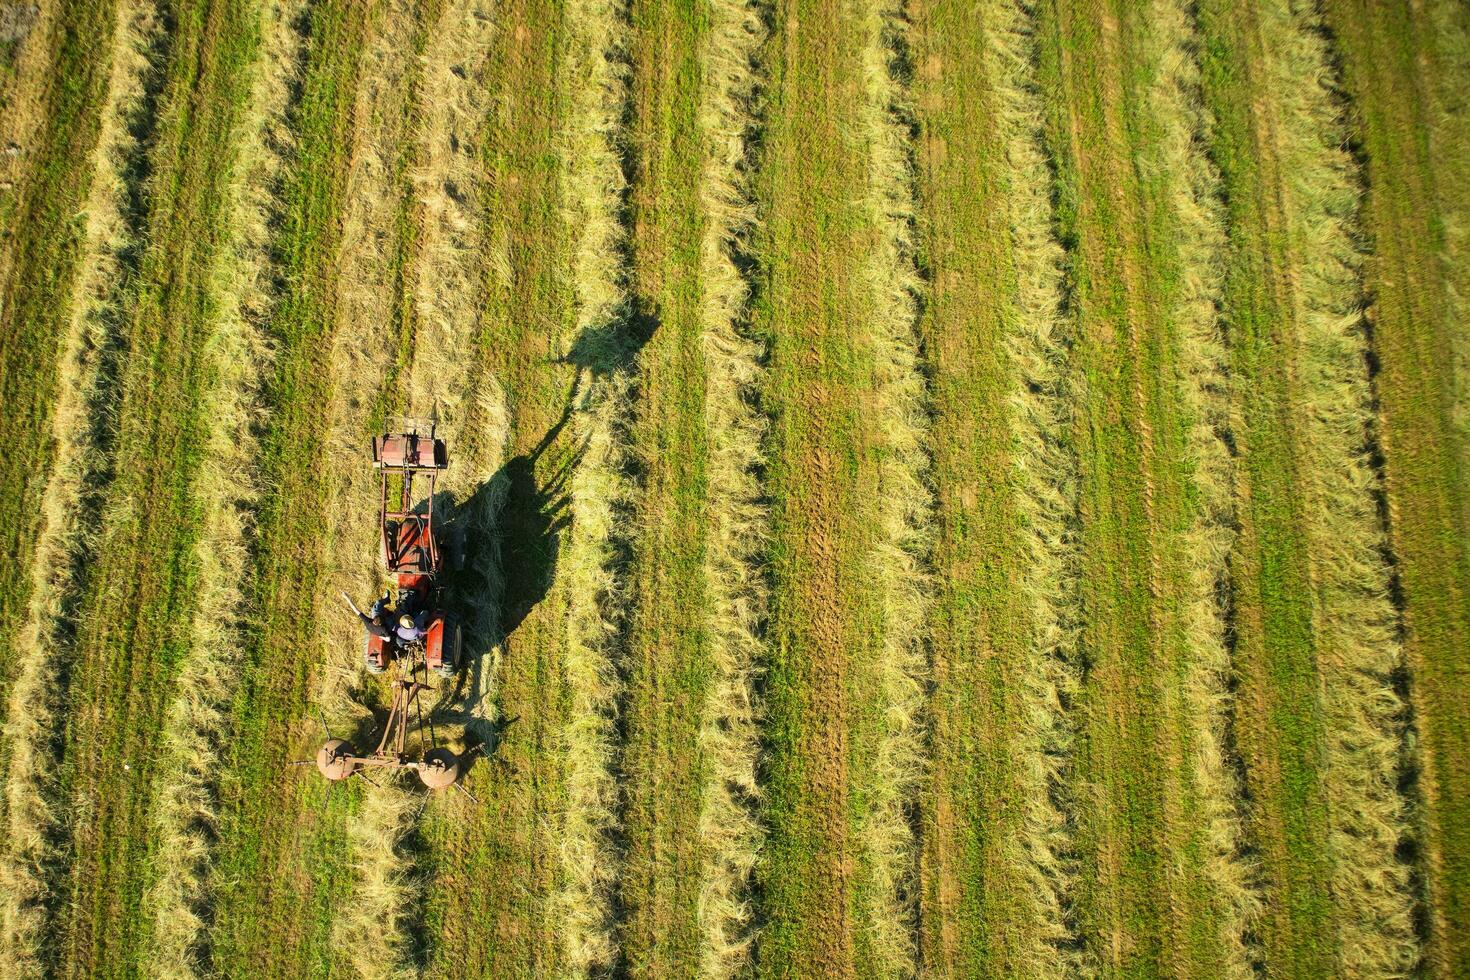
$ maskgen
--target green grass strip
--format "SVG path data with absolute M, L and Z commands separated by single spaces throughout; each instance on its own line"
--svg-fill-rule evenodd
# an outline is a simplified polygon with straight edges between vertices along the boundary
M 476 135 L 484 177 L 477 290 L 480 300 L 469 344 L 456 355 L 470 362 L 465 389 L 494 388 L 504 404 L 470 408 L 458 445 L 459 465 L 494 473 L 486 482 L 467 488 L 461 506 L 479 518 L 465 542 L 472 572 L 454 582 L 455 595 L 498 600 L 499 622 L 481 622 L 470 639 L 496 646 L 472 648 L 495 710 L 475 735 L 495 739 L 493 760 L 471 771 L 466 785 L 483 803 L 477 807 L 450 802 L 424 829 L 429 887 L 425 920 L 427 972 L 432 976 L 526 978 L 559 974 L 567 970 L 565 919 L 555 903 L 561 884 L 561 820 L 568 807 L 561 740 L 571 704 L 563 657 L 571 598 L 555 572 L 568 538 L 569 482 L 578 451 L 570 427 L 577 368 L 562 359 L 588 355 L 574 344 L 575 311 L 561 141 L 568 125 L 568 94 L 560 73 L 567 68 L 571 41 L 567 9 L 557 0 L 512 0 L 498 7 L 497 24 L 480 80 L 490 111 Z M 481 558 L 499 542 L 500 568 L 485 566 Z
M 1231 563 L 1238 696 L 1234 726 L 1251 796 L 1251 828 L 1269 893 L 1261 933 L 1267 967 L 1288 976 L 1324 976 L 1337 960 L 1337 914 L 1331 893 L 1328 802 L 1324 780 L 1327 745 L 1319 686 L 1308 514 L 1304 447 L 1294 400 L 1299 356 L 1289 271 L 1295 259 L 1287 216 L 1281 212 L 1283 164 L 1276 118 L 1258 107 L 1275 87 L 1262 60 L 1259 10 L 1209 2 L 1201 7 L 1207 41 L 1206 88 L 1216 120 L 1212 148 L 1223 177 L 1231 251 L 1225 279 L 1224 312 L 1229 341 L 1240 487 L 1239 532 Z
M 700 123 L 706 93 L 701 58 L 711 28 L 709 5 L 702 0 L 681 3 L 637 2 L 632 10 L 631 252 L 634 329 L 649 339 L 640 354 L 630 452 L 641 478 L 636 510 L 627 648 L 626 741 L 623 751 L 625 865 L 620 887 L 622 945 L 632 976 L 693 975 L 700 961 L 703 937 L 698 909 L 706 854 L 698 829 L 710 763 L 698 738 L 710 686 L 716 681 L 708 633 L 709 436 L 705 412 L 709 383 L 703 343 L 701 258 L 706 221 L 700 197 L 705 151 Z
M 1072 357 L 1081 526 L 1078 577 L 1083 619 L 1079 650 L 1085 671 L 1077 699 L 1076 759 L 1072 779 L 1080 866 L 1075 911 L 1087 969 L 1109 975 L 1211 974 L 1242 968 L 1237 877 L 1230 865 L 1229 781 L 1220 763 L 1217 726 L 1224 648 L 1211 588 L 1221 572 L 1216 494 L 1219 448 L 1199 439 L 1197 420 L 1210 410 L 1186 372 L 1210 342 L 1210 222 L 1196 214 L 1202 200 L 1192 168 L 1186 22 L 1176 4 L 1092 6 L 1055 1 L 1041 9 L 1041 76 L 1058 187 L 1059 232 L 1069 247 L 1068 287 L 1077 325 Z
M 52 77 L 43 101 L 46 122 L 31 151 L 35 160 L 3 216 L 9 256 L 8 276 L 0 288 L 0 390 L 0 445 L 7 447 L 0 460 L 0 544 L 0 616 L 13 624 L 23 618 L 31 590 L 31 563 L 40 522 L 40 501 L 51 465 L 53 446 L 51 435 L 61 343 L 66 333 L 78 262 L 82 254 L 86 224 L 83 209 L 93 178 L 94 160 L 112 58 L 110 47 L 115 35 L 115 4 L 104 0 L 75 0 L 64 4 L 57 15 L 69 28 L 57 32 Z M 15 630 L 0 639 L 0 684 L 12 684 L 16 668 Z
M 1470 535 L 1463 439 L 1454 422 L 1454 332 L 1461 329 L 1450 318 L 1442 267 L 1436 258 L 1446 238 L 1436 187 L 1439 179 L 1430 150 L 1428 55 L 1431 42 L 1405 6 L 1335 0 L 1325 5 L 1347 93 L 1352 97 L 1354 129 L 1366 167 L 1368 191 L 1363 220 L 1373 246 L 1368 271 L 1372 350 L 1378 371 L 1374 378 L 1391 534 L 1403 609 L 1404 644 L 1418 745 L 1421 836 L 1429 911 L 1429 961 L 1435 975 L 1458 976 L 1470 969 L 1470 707 L 1463 695 L 1470 668 Z
M 299 98 L 288 118 L 295 143 L 278 204 L 282 221 L 273 247 L 282 290 L 266 329 L 275 351 L 264 391 L 269 423 L 261 440 L 260 481 L 264 494 L 257 520 L 257 543 L 248 570 L 251 641 L 246 651 L 243 681 L 232 706 L 234 734 L 221 778 L 220 846 L 211 880 L 214 916 L 208 965 L 226 975 L 269 974 L 304 976 L 325 971 L 346 952 L 332 949 L 332 925 L 351 886 L 342 823 L 356 806 L 354 787 L 344 787 L 323 805 L 323 788 L 283 765 L 315 744 L 316 723 L 308 716 L 312 676 L 325 658 L 318 619 L 336 609 L 336 598 L 324 596 L 324 523 L 328 506 L 326 443 L 334 387 L 329 361 L 339 299 L 336 273 L 360 59 L 372 10 L 355 2 L 312 4 L 306 19 L 305 63 Z
M 1023 13 L 1008 1 L 978 5 L 945 1 L 916 5 L 913 30 L 914 102 L 918 127 L 921 265 L 931 283 L 921 327 L 935 409 L 931 445 L 939 527 L 933 560 L 938 590 L 929 628 L 934 671 L 932 763 L 924 818 L 923 962 L 936 973 L 982 976 L 1041 975 L 1059 968 L 1070 936 L 1063 908 L 1069 884 L 1066 823 L 1054 800 L 1068 738 L 1060 702 L 1076 684 L 1068 663 L 1077 611 L 1065 589 L 1066 525 L 1075 478 L 1061 442 L 1060 251 L 1050 228 L 1049 175 L 1040 154 L 1040 117 L 1031 75 L 1033 45 Z
M 913 274 L 908 252 L 909 176 L 898 112 L 904 98 L 888 66 L 902 28 L 894 8 L 800 1 L 778 4 L 765 58 L 771 78 L 755 194 L 764 223 L 753 244 L 760 268 L 754 305 L 756 328 L 771 351 L 761 406 L 773 416 L 768 443 L 767 488 L 773 503 L 769 555 L 772 593 L 767 652 L 762 816 L 769 833 L 757 879 L 763 924 L 755 950 L 757 975 L 784 975 L 795 970 L 831 975 L 912 973 L 916 853 L 904 813 L 920 771 L 918 635 L 928 586 L 914 559 L 927 529 L 929 496 L 920 479 L 923 406 L 913 347 Z

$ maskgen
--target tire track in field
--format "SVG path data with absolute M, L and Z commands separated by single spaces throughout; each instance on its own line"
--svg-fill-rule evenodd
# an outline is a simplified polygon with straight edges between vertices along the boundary
M 1042 69 L 1057 178 L 1059 233 L 1073 244 L 1067 285 L 1078 325 L 1072 360 L 1081 526 L 1078 583 L 1084 615 L 1079 646 L 1084 672 L 1077 699 L 1076 760 L 1072 782 L 1080 866 L 1075 907 L 1086 970 L 1240 974 L 1247 969 L 1241 931 L 1250 895 L 1241 887 L 1230 808 L 1232 783 L 1220 753 L 1224 618 L 1208 586 L 1220 577 L 1223 553 L 1215 536 L 1220 451 L 1207 425 L 1220 406 L 1215 352 L 1214 303 L 1218 282 L 1207 257 L 1219 237 L 1198 152 L 1189 25 L 1177 4 L 1091 6 L 1062 2 L 1043 7 Z
M 744 181 L 756 80 L 752 64 L 764 29 L 750 5 L 736 0 L 679 8 L 655 2 L 632 5 L 629 239 L 633 328 L 641 341 L 628 439 L 638 486 L 629 510 L 626 657 L 621 770 L 624 863 L 617 889 L 624 968 L 633 976 L 731 975 L 748 962 L 750 916 L 745 893 L 760 842 L 754 818 L 756 740 L 753 672 L 762 647 L 756 626 L 765 604 L 755 562 L 764 520 L 755 473 L 762 424 L 749 403 L 761 374 L 757 347 L 743 333 L 748 284 L 733 260 L 753 220 Z
M 1063 253 L 1053 234 L 1049 171 L 1042 155 L 1042 111 L 1035 87 L 1035 28 L 1025 8 L 1007 0 L 974 6 L 942 1 L 912 5 L 922 264 L 929 288 L 922 321 L 923 347 L 934 403 L 931 442 L 938 517 L 934 562 L 938 593 L 929 622 L 934 678 L 931 764 L 923 824 L 922 963 L 932 973 L 968 975 L 1043 974 L 1076 967 L 1068 908 L 1075 870 L 1062 781 L 1071 745 L 1065 706 L 1075 694 L 1077 599 L 1073 580 L 1076 465 L 1066 444 L 1066 344 L 1060 280 Z
M 286 0 L 260 8 L 261 53 L 248 96 L 249 114 L 239 127 L 242 147 L 234 179 L 226 191 L 234 240 L 219 270 L 221 318 L 205 349 L 215 383 L 195 495 L 201 510 L 201 536 L 195 550 L 197 604 L 189 628 L 189 648 L 178 677 L 161 736 L 163 754 L 148 830 L 170 856 L 149 888 L 146 906 L 152 913 L 152 931 L 143 960 L 150 976 L 191 977 L 199 974 L 209 898 L 207 885 L 219 815 L 220 748 L 229 739 L 229 713 L 242 665 L 245 573 L 252 516 L 259 494 L 253 470 L 258 446 L 254 436 L 260 383 L 270 355 L 259 326 L 269 317 L 272 299 L 269 221 L 279 208 L 273 194 L 280 177 L 290 82 L 300 65 L 300 39 L 294 25 L 305 9 L 301 0 Z
M 3 736 L 7 764 L 4 803 L 8 841 L 0 855 L 0 882 L 6 899 L 0 909 L 0 974 L 16 977 L 40 976 L 53 952 L 47 937 L 55 905 L 56 839 L 65 821 L 55 779 L 56 727 L 65 710 L 67 663 L 77 595 L 85 576 L 83 567 L 98 521 L 98 484 L 106 471 L 117 326 L 115 322 L 118 286 L 137 232 L 129 217 L 128 167 L 140 148 L 129 123 L 146 104 L 144 76 L 150 67 L 146 53 L 154 34 L 150 6 L 130 3 L 116 11 L 111 39 L 114 52 L 92 165 L 86 210 L 88 217 L 58 370 L 58 396 L 51 424 L 57 452 L 42 498 L 41 527 L 30 573 L 33 583 L 17 649 L 22 657 L 8 696 L 9 704 Z

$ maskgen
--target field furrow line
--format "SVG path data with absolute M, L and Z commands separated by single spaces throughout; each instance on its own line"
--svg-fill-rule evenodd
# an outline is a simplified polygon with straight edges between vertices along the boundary
M 625 533 L 617 528 L 627 503 L 625 431 L 631 375 L 627 347 L 626 234 L 621 215 L 624 179 L 618 148 L 627 100 L 626 53 L 628 44 L 626 10 L 619 0 L 569 0 L 568 117 L 565 136 L 563 222 L 574 234 L 570 274 L 575 308 L 573 361 L 578 361 L 580 390 L 569 425 L 578 453 L 568 484 L 570 522 L 557 576 L 569 595 L 563 668 L 568 690 L 568 713 L 561 736 L 567 804 L 559 847 L 561 871 L 553 906 L 563 918 L 565 966 L 574 976 L 612 967 L 617 957 L 613 895 L 622 860 L 615 844 L 619 790 L 614 774 L 617 705 L 622 690 L 616 655 L 623 595 L 612 560 Z
M 194 491 L 201 514 L 201 536 L 195 548 L 197 605 L 189 627 L 188 651 L 179 672 L 161 734 L 161 760 L 150 818 L 150 831 L 172 854 L 148 889 L 147 905 L 153 912 L 152 932 L 145 961 L 148 974 L 161 977 L 198 976 L 209 898 L 207 883 L 219 813 L 218 778 L 222 748 L 230 737 L 229 713 L 242 665 L 245 609 L 244 587 L 252 514 L 259 499 L 254 470 L 259 387 L 271 355 L 259 326 L 270 314 L 272 295 L 269 222 L 276 211 L 274 188 L 280 176 L 290 83 L 300 60 L 300 39 L 294 24 L 305 8 L 302 0 L 286 0 L 260 9 L 261 50 L 248 97 L 249 110 L 239 126 L 241 149 L 232 183 L 225 190 L 234 238 L 218 270 L 220 319 L 204 350 L 214 382 L 209 421 Z
M 1364 263 L 1371 393 L 1376 416 L 1371 446 L 1382 473 L 1408 690 L 1416 739 L 1415 823 L 1427 906 L 1426 965 L 1433 976 L 1464 974 L 1470 958 L 1470 745 L 1464 737 L 1470 714 L 1460 692 L 1470 668 L 1463 637 L 1470 629 L 1470 497 L 1466 487 L 1464 432 L 1456 425 L 1455 385 L 1456 322 L 1439 250 L 1446 217 L 1433 155 L 1431 45 L 1415 24 L 1423 5 L 1385 5 L 1348 0 L 1330 0 L 1322 5 L 1323 22 L 1331 30 L 1329 54 L 1348 99 L 1348 129 L 1365 178 L 1359 226 L 1369 245 Z
M 1065 704 L 1076 692 L 1077 599 L 1073 579 L 1076 467 L 1067 443 L 1066 334 L 1060 278 L 1063 254 L 1052 228 L 1051 176 L 1042 153 L 1042 115 L 1036 86 L 1034 23 L 1022 4 L 999 0 L 977 6 L 945 2 L 913 5 L 914 102 L 918 127 L 920 263 L 929 286 L 920 328 L 933 402 L 931 447 L 938 522 L 933 561 L 937 590 L 929 625 L 933 668 L 931 769 L 927 777 L 920 926 L 923 963 L 929 971 L 972 975 L 1037 974 L 1073 968 L 1068 910 L 1075 869 L 1063 779 L 1071 746 Z
M 1347 134 L 1319 13 L 1312 8 L 1272 2 L 1264 6 L 1262 32 L 1272 59 L 1271 89 L 1281 97 L 1284 200 L 1292 236 L 1301 368 L 1310 543 L 1315 560 L 1316 622 L 1327 741 L 1324 780 L 1329 806 L 1333 869 L 1329 886 L 1337 908 L 1338 970 L 1351 975 L 1392 975 L 1412 972 L 1419 958 L 1410 867 L 1399 855 L 1412 832 L 1400 783 L 1406 710 L 1394 677 L 1402 665 L 1398 613 L 1392 601 L 1388 543 L 1377 509 L 1382 487 L 1371 457 L 1374 424 L 1362 306 L 1364 258 L 1359 250 L 1362 175 L 1347 149 Z
M 57 449 L 41 502 L 41 525 L 32 563 L 29 605 L 16 648 L 19 658 L 9 692 L 4 731 L 6 845 L 0 855 L 0 878 L 5 896 L 0 918 L 0 972 L 16 978 L 43 975 L 50 952 L 48 909 L 54 907 L 56 840 L 66 820 L 55 779 L 56 728 L 65 714 L 68 650 L 82 570 L 98 522 L 96 487 L 107 467 L 107 439 L 101 434 L 110 417 L 110 361 L 115 355 L 118 284 L 135 231 L 127 220 L 128 194 L 126 167 L 137 146 L 128 123 L 144 100 L 144 74 L 150 68 L 146 53 L 155 29 L 150 5 L 127 4 L 117 10 L 111 40 L 114 50 L 86 205 L 87 222 L 57 375 L 58 394 L 50 430 Z
M 746 248 L 755 218 L 748 183 L 755 100 L 760 82 L 755 65 L 765 32 L 757 6 L 747 0 L 715 0 L 711 6 L 710 34 L 702 56 L 702 84 L 706 94 L 700 122 L 706 145 L 699 197 L 706 221 L 700 247 L 702 347 L 710 378 L 703 404 L 708 431 L 709 533 L 703 565 L 706 586 L 709 657 L 716 673 L 705 698 L 697 742 L 708 760 L 698 830 L 706 853 L 699 879 L 700 973 L 715 980 L 737 976 L 749 966 L 754 923 L 748 890 L 764 835 L 756 817 L 759 704 L 754 689 L 764 646 L 760 625 L 769 603 L 759 559 L 768 537 L 768 517 L 757 475 L 765 420 L 752 406 L 762 380 L 761 348 L 743 330 L 748 315 L 749 285 L 734 258 Z
M 873 967 L 883 976 L 913 976 L 917 962 L 918 849 L 910 814 L 925 773 L 924 696 L 928 673 L 924 626 L 934 589 L 927 566 L 934 528 L 933 497 L 926 483 L 929 401 L 917 349 L 917 297 L 922 289 L 914 263 L 914 179 L 908 131 L 912 111 L 908 93 L 895 76 L 895 65 L 905 65 L 910 53 L 903 4 L 896 0 L 867 5 L 863 27 L 864 125 L 869 157 L 866 203 L 877 239 L 859 275 L 872 296 L 875 437 L 878 541 L 865 562 L 868 579 L 881 593 L 883 633 L 878 680 L 883 716 L 861 836 L 868 855 L 860 887 L 871 896 L 857 923 L 875 952 Z

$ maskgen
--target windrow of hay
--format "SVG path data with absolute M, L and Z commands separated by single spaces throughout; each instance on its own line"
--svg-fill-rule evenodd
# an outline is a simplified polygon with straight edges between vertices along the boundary
M 1190 726 L 1186 781 L 1191 788 L 1195 811 L 1174 816 L 1202 828 L 1206 855 L 1202 867 L 1217 908 L 1211 923 L 1215 944 L 1225 957 L 1218 967 L 1228 975 L 1246 975 L 1251 967 L 1246 931 L 1260 900 L 1253 868 L 1243 856 L 1243 824 L 1235 805 L 1243 792 L 1235 769 L 1226 758 L 1225 735 L 1229 713 L 1230 654 L 1226 641 L 1225 585 L 1234 537 L 1234 466 L 1226 440 L 1232 427 L 1232 393 L 1221 316 L 1225 240 L 1221 180 L 1204 150 L 1208 121 L 1200 90 L 1197 31 L 1180 0 L 1151 0 L 1151 29 L 1144 34 L 1159 70 L 1147 96 L 1147 112 L 1160 128 L 1158 167 L 1174 176 L 1168 203 L 1176 223 L 1180 279 L 1169 314 L 1178 329 L 1182 403 L 1190 418 L 1187 442 L 1192 468 L 1191 481 L 1197 502 L 1179 547 L 1186 558 L 1189 577 L 1183 588 L 1182 626 L 1190 657 L 1179 690 L 1182 724 Z M 1171 887 L 1187 889 L 1195 885 L 1175 875 Z M 1165 805 L 1181 806 L 1181 801 L 1169 798 Z
M 1077 625 L 1080 617 L 1075 582 L 1076 463 L 1063 439 L 1068 426 L 1067 357 L 1061 281 L 1064 252 L 1054 233 L 1049 195 L 1051 176 L 1042 153 L 1044 120 L 1034 78 L 1034 24 L 1015 0 L 994 0 L 989 43 L 996 68 L 995 81 L 1008 160 L 1016 173 L 1011 185 L 1011 230 L 1016 282 L 1015 309 L 1006 345 L 1019 382 L 1010 397 L 1017 448 L 1011 457 L 1023 476 L 1016 504 L 1026 519 L 1028 567 L 1022 588 L 1027 596 L 1033 625 L 1032 658 L 1025 671 L 1030 718 L 1017 743 L 1033 768 L 1019 862 L 1027 866 L 1030 885 L 1027 894 L 1042 943 L 1029 952 L 1028 969 L 1041 974 L 1067 959 L 1074 936 L 1067 912 L 1076 872 L 1064 785 L 1065 768 L 1071 751 L 1072 732 L 1064 708 L 1078 688 Z
M 346 200 L 337 328 L 333 340 L 329 504 L 330 589 L 324 609 L 330 623 L 327 661 L 318 692 L 319 706 L 332 725 L 344 731 L 364 728 L 376 702 L 381 717 L 383 689 L 363 680 L 363 629 L 338 596 L 345 591 L 362 606 L 384 592 L 377 521 L 378 477 L 368 456 L 368 442 L 376 427 L 392 427 L 413 402 L 402 386 L 416 352 L 418 320 L 415 298 L 419 259 L 416 235 L 421 220 L 413 174 L 436 135 L 425 129 L 425 45 L 441 27 L 418 5 L 398 5 L 383 9 L 373 21 L 364 48 Z M 345 912 L 333 919 L 334 943 L 359 977 L 387 977 L 413 974 L 408 929 L 422 893 L 403 845 L 420 806 L 416 780 L 401 774 L 380 774 L 365 788 L 346 835 L 353 883 Z M 426 693 L 418 709 L 426 714 L 433 704 Z
M 162 755 L 149 828 L 167 854 L 147 895 L 154 929 L 146 958 L 148 973 L 161 977 L 191 977 L 199 974 L 209 871 L 218 816 L 218 774 L 229 731 L 230 706 L 242 667 L 244 599 L 242 592 L 252 512 L 257 499 L 254 478 L 256 403 L 270 353 L 260 327 L 272 307 L 269 248 L 274 189 L 290 142 L 285 117 L 302 46 L 295 25 L 304 8 L 303 0 L 281 0 L 260 9 L 261 54 L 250 91 L 250 113 L 240 122 L 241 154 L 228 190 L 235 238 L 213 279 L 221 315 L 204 351 L 214 380 L 205 449 L 193 491 L 200 509 L 202 533 L 195 548 L 197 605 L 190 626 L 189 652 L 179 672 L 162 730 Z
M 766 540 L 768 519 L 756 471 L 761 459 L 763 420 L 751 405 L 762 374 L 760 347 L 741 333 L 750 291 L 734 259 L 756 221 L 746 183 L 758 80 L 754 64 L 765 33 L 758 8 L 749 0 L 711 0 L 711 26 L 702 56 L 704 100 L 699 121 L 708 154 L 703 165 L 700 203 L 706 219 L 700 262 L 704 356 L 708 374 L 704 410 L 708 434 L 709 526 L 704 560 L 709 653 L 715 674 L 702 708 L 699 741 L 708 765 L 699 826 L 706 856 L 700 888 L 699 922 L 703 938 L 700 973 L 713 980 L 734 977 L 748 966 L 754 928 L 748 892 L 763 837 L 753 804 L 758 797 L 759 708 L 755 692 L 756 671 L 764 653 L 760 625 L 767 601 L 765 581 L 757 566 Z
M 130 191 L 127 172 L 138 143 L 130 131 L 131 119 L 143 105 L 150 50 L 157 31 L 151 4 L 129 2 L 118 8 L 112 40 L 113 61 L 94 160 L 95 174 L 88 198 L 85 237 L 57 382 L 58 400 L 51 430 L 57 446 L 54 466 L 43 498 L 41 532 L 31 568 L 33 591 L 17 647 L 22 656 L 11 688 L 3 737 L 9 762 L 4 789 L 5 839 L 0 859 L 0 973 L 8 977 L 41 976 L 52 930 L 46 913 L 57 886 L 49 865 L 58 857 L 53 838 L 67 817 L 55 796 L 57 724 L 63 712 L 69 641 L 80 566 L 85 562 L 99 516 L 95 484 L 108 467 L 103 434 L 113 421 L 107 352 L 116 345 L 116 317 L 124 254 L 136 243 L 125 212 Z
M 420 99 L 421 136 L 418 163 L 411 175 L 421 225 L 418 266 L 413 278 L 417 330 L 408 401 L 414 414 L 435 416 L 449 445 L 451 463 L 442 485 L 446 493 L 445 522 L 465 565 L 454 598 L 454 610 L 460 614 L 468 678 L 460 701 L 468 713 L 444 712 L 445 721 L 464 725 L 463 730 L 440 728 L 440 735 L 459 740 L 456 749 L 490 741 L 494 720 L 491 692 L 500 624 L 501 564 L 494 522 L 507 487 L 491 481 L 502 462 L 509 426 L 505 397 L 495 377 L 479 377 L 474 385 L 473 339 L 479 329 L 482 257 L 478 254 L 484 175 L 475 156 L 478 135 L 489 112 L 489 93 L 480 81 L 494 32 L 489 4 L 449 4 L 429 34 Z
M 45 102 L 47 82 L 55 70 L 55 29 L 57 18 L 57 0 L 37 4 L 34 17 L 27 16 L 23 6 L 10 15 L 16 19 L 14 30 L 24 32 L 15 42 L 14 60 L 8 73 L 0 73 L 0 222 L 9 223 L 34 158 L 33 144 L 46 120 L 47 110 Z M 17 237 L 11 229 L 0 237 L 0 284 L 10 276 Z
M 331 573 L 324 609 L 327 626 L 327 660 L 315 695 L 331 726 L 349 726 L 369 715 L 362 662 L 363 630 L 339 595 L 344 591 L 360 605 L 380 595 L 386 579 L 380 564 L 378 528 L 378 477 L 372 466 L 368 442 L 377 423 L 389 424 L 404 404 L 396 387 L 397 330 L 412 330 L 397 281 L 401 199 L 409 190 L 398 178 L 402 159 L 416 154 L 417 76 L 423 60 L 415 48 L 419 27 L 407 6 L 382 11 L 371 23 L 364 47 L 353 115 L 356 121 L 345 192 L 336 324 L 331 345 L 332 396 L 330 437 L 325 454 L 330 473 L 326 511 Z M 344 921 L 341 927 L 344 939 L 357 927 Z
M 1393 680 L 1402 663 L 1398 617 L 1390 595 L 1388 546 L 1376 505 L 1381 488 L 1371 457 L 1373 408 L 1368 379 L 1359 211 L 1363 178 L 1348 150 L 1342 110 L 1319 16 L 1312 6 L 1269 0 L 1261 8 L 1270 86 L 1281 108 L 1282 195 L 1291 238 L 1300 370 L 1300 392 L 1308 519 L 1316 590 L 1314 620 L 1327 741 L 1325 783 L 1330 809 L 1331 889 L 1339 930 L 1339 969 L 1343 975 L 1387 976 L 1411 973 L 1418 957 L 1409 867 L 1399 856 L 1411 832 L 1398 782 L 1406 710 Z
M 902 3 L 888 0 L 865 9 L 862 67 L 865 86 L 862 118 L 869 150 L 867 204 L 877 235 L 861 273 L 871 294 L 875 385 L 875 439 L 880 451 L 877 494 L 880 543 L 868 557 L 867 578 L 882 597 L 883 643 L 879 664 L 878 690 L 883 702 L 883 723 L 860 832 L 871 903 L 857 912 L 857 928 L 866 933 L 884 976 L 913 975 L 916 964 L 917 843 L 908 815 L 925 769 L 922 724 L 926 669 L 923 630 L 932 588 L 925 563 L 933 528 L 932 499 L 926 481 L 927 395 L 917 353 L 917 299 L 921 287 L 914 264 L 914 200 L 906 121 L 910 113 L 907 94 L 895 76 L 895 64 L 908 56 Z
M 625 235 L 619 212 L 625 183 L 617 146 L 627 98 L 625 13 L 616 0 L 573 0 L 568 5 L 569 49 L 565 71 L 570 106 L 563 141 L 564 226 L 575 231 L 571 274 L 576 307 L 573 360 L 580 371 L 579 393 L 571 424 L 578 455 L 570 482 L 570 525 L 558 567 L 559 586 L 569 598 L 563 662 L 569 698 L 562 741 L 566 807 L 560 845 L 560 872 L 554 906 L 558 912 L 567 971 L 577 975 L 612 966 L 616 958 L 614 888 L 620 864 L 612 838 L 617 824 L 618 788 L 613 773 L 620 680 L 615 660 L 617 583 L 613 566 L 617 516 L 628 505 L 621 438 L 631 377 L 626 365 Z

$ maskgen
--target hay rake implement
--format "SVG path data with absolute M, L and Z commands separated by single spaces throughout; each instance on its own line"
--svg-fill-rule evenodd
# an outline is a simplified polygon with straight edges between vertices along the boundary
M 432 421 L 404 421 L 399 431 L 374 437 L 371 448 L 373 464 L 379 475 L 379 516 L 380 557 L 393 583 L 391 608 L 381 600 L 370 617 L 361 613 L 348 595 L 343 597 L 354 612 L 370 625 L 364 648 L 364 667 L 373 674 L 386 674 L 392 701 L 374 752 L 362 755 L 348 739 L 333 737 L 329 730 L 314 760 L 302 760 L 292 765 L 314 765 L 333 786 L 357 775 L 372 783 L 369 770 L 412 771 L 430 791 L 453 787 L 475 799 L 458 781 L 479 745 L 460 755 L 438 742 L 432 712 L 425 719 L 421 694 L 432 689 L 429 676 L 452 677 L 461 666 L 461 636 L 457 618 L 443 608 L 440 578 L 443 568 L 443 551 L 435 523 L 434 500 L 437 477 L 448 465 L 447 447 Z M 417 759 L 410 751 L 410 728 L 417 730 Z

